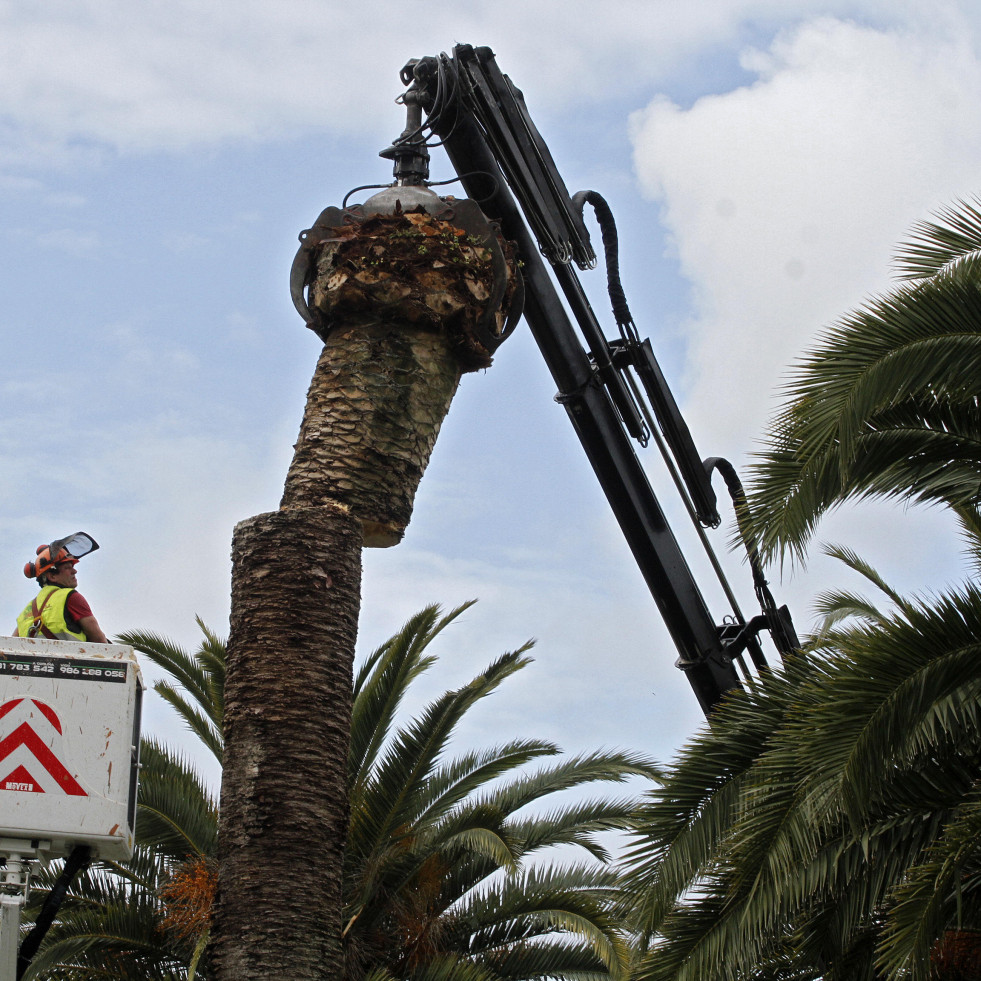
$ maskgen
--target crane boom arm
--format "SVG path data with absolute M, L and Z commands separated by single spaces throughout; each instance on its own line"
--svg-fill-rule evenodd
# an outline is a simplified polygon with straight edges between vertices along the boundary
M 748 673 L 742 654 L 748 653 L 758 671 L 767 667 L 758 636 L 768 630 L 781 656 L 799 646 L 787 607 L 776 608 L 750 537 L 742 535 L 762 613 L 746 621 L 699 526 L 699 530 L 733 609 L 721 625 L 714 619 L 630 441 L 657 440 L 696 525 L 715 528 L 721 521 L 710 477 L 715 470 L 723 474 L 740 519 L 744 498 L 734 468 L 720 457 L 702 461 L 648 341 L 638 337 L 618 280 L 615 227 L 606 202 L 592 190 L 571 196 L 526 108 L 522 94 L 499 69 L 491 49 L 459 44 L 452 53 L 410 61 L 401 72 L 408 118 L 406 129 L 381 155 L 395 161 L 396 192 L 428 183 L 429 145 L 442 145 L 468 195 L 480 209 L 516 247 L 524 283 L 524 315 L 557 387 L 558 394 L 678 651 L 677 666 L 684 670 L 706 715 L 732 690 L 740 686 L 740 671 Z M 602 227 L 610 294 L 621 338 L 608 341 L 573 267 L 592 268 L 598 261 L 581 214 L 585 203 L 593 204 Z M 309 280 L 309 251 L 318 239 L 303 232 L 291 279 L 296 308 L 311 322 L 302 291 Z M 347 213 L 329 208 L 317 223 L 335 224 Z
M 433 90 L 428 101 L 429 120 L 469 196 L 478 200 L 487 217 L 500 223 L 503 234 L 517 244 L 525 283 L 524 315 L 558 389 L 557 399 L 565 408 L 678 651 L 678 666 L 684 670 L 705 713 L 740 682 L 733 661 L 629 439 L 628 427 L 636 433 L 643 425 L 613 361 L 614 357 L 569 260 L 585 266 L 596 261 L 587 233 L 546 147 L 531 122 L 520 95 L 498 69 L 490 50 L 458 46 L 454 53 L 457 100 L 453 105 L 440 105 Z M 423 62 L 415 64 L 414 78 L 426 84 L 439 80 L 439 65 Z M 555 290 L 552 274 L 556 277 L 589 347 L 588 355 Z M 542 258 L 542 251 L 553 260 L 551 276 Z M 538 243 L 532 238 L 528 225 L 537 230 Z

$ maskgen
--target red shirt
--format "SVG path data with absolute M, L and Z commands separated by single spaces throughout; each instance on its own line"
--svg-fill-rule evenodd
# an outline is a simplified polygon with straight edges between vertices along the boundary
M 85 598 L 75 589 L 68 598 L 65 607 L 67 619 L 73 620 L 78 623 L 84 618 L 93 616 L 90 606 Z

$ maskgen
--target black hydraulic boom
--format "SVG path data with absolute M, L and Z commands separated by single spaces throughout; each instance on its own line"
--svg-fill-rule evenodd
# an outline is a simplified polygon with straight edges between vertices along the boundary
M 409 122 L 403 134 L 381 154 L 395 161 L 396 185 L 426 184 L 430 146 L 442 144 L 467 194 L 517 247 L 525 289 L 524 315 L 558 388 L 557 400 L 564 406 L 676 646 L 678 667 L 684 670 L 706 714 L 749 672 L 742 656 L 747 653 L 758 671 L 767 666 L 758 635 L 767 630 L 782 657 L 799 646 L 787 608 L 775 606 L 749 535 L 744 536 L 761 614 L 745 620 L 701 529 L 719 526 L 720 518 L 711 476 L 720 471 L 740 519 L 745 502 L 736 472 L 724 459 L 701 460 L 648 340 L 639 339 L 619 283 L 615 226 L 607 203 L 593 191 L 570 195 L 517 89 L 499 69 L 491 49 L 458 45 L 452 53 L 412 61 L 401 71 Z M 653 438 L 659 444 L 733 607 L 721 624 L 712 616 L 633 448 L 632 438 L 645 445 Z M 609 341 L 586 297 L 575 268 L 591 269 L 598 261 L 582 216 L 587 203 L 594 209 L 601 228 L 609 291 L 620 337 Z

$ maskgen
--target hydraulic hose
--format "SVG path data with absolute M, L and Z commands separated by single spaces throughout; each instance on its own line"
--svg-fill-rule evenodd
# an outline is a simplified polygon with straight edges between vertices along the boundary
M 87 867 L 91 859 L 91 848 L 87 846 L 78 846 L 73 849 L 65 863 L 61 873 L 49 892 L 43 903 L 32 930 L 27 934 L 20 947 L 17 960 L 17 981 L 21 980 L 54 920 L 72 882 L 76 875 Z

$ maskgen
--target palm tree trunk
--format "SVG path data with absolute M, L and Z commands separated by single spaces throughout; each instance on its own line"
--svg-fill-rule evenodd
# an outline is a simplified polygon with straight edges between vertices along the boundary
M 232 606 L 225 690 L 225 751 L 219 831 L 219 882 L 212 936 L 211 961 L 217 981 L 318 981 L 343 977 L 341 942 L 341 866 L 347 826 L 347 765 L 354 651 L 360 602 L 361 547 L 396 544 L 408 523 L 416 490 L 462 371 L 489 364 L 488 352 L 476 349 L 472 339 L 493 287 L 489 251 L 461 241 L 463 234 L 447 223 L 420 214 L 371 219 L 323 247 L 310 297 L 330 330 L 309 391 L 305 413 L 279 511 L 259 515 L 237 525 L 233 541 Z
M 347 824 L 346 777 L 352 664 L 360 600 L 361 536 L 359 521 L 341 507 L 322 506 L 282 510 L 253 517 L 237 525 L 233 541 L 232 607 L 224 724 L 225 748 L 219 832 L 219 883 L 215 918 L 213 955 L 218 979 L 320 979 L 338 975 L 326 972 L 340 961 L 339 937 L 324 913 L 340 908 L 340 862 Z
M 281 508 L 312 506 L 328 501 L 348 507 L 362 522 L 366 547 L 383 547 L 398 543 L 411 516 L 415 493 L 428 461 L 442 422 L 461 377 L 460 365 L 441 335 L 421 331 L 406 323 L 347 322 L 329 334 L 308 394 L 306 411 L 282 498 Z

